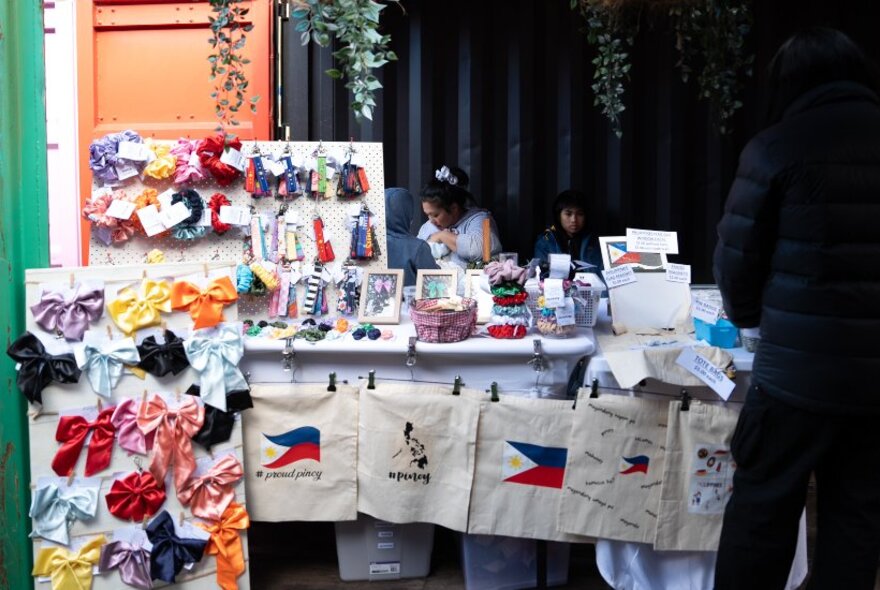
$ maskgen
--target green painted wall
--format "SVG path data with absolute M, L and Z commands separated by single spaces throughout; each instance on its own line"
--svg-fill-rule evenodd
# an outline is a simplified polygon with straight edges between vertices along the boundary
M 24 269 L 46 267 L 49 261 L 46 153 L 45 86 L 42 3 L 37 0 L 0 0 L 0 328 L 6 348 L 24 329 Z M 0 589 L 21 590 L 34 585 L 30 573 L 32 560 L 27 513 L 30 504 L 26 402 L 16 387 L 14 365 L 4 353 L 0 358 L 0 532 Z

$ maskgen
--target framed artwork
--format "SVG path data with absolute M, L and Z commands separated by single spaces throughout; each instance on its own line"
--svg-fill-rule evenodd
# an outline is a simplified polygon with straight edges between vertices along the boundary
M 457 295 L 457 270 L 418 270 L 416 285 L 416 299 L 437 298 L 443 298 Z
M 466 271 L 465 297 L 471 298 L 477 300 L 477 324 L 485 324 L 491 320 L 492 313 L 492 309 L 494 302 L 491 294 L 481 288 L 481 282 L 483 281 L 484 273 L 482 269 L 470 269 Z
M 667 261 L 665 253 L 640 253 L 628 251 L 626 236 L 615 236 L 611 237 L 599 237 L 600 245 L 605 271 L 621 265 L 633 265 L 633 272 L 665 272 Z
M 387 324 L 395 324 L 399 322 L 402 289 L 404 280 L 403 270 L 383 269 L 381 270 L 365 270 L 362 286 L 358 319 L 360 323 Z

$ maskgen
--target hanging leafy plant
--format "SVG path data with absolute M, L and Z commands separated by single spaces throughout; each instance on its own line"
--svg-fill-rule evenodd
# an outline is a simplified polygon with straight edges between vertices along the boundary
M 297 21 L 295 28 L 301 35 L 302 44 L 307 45 L 310 39 L 320 46 L 328 47 L 334 38 L 340 47 L 332 53 L 338 67 L 325 71 L 333 79 L 347 79 L 345 86 L 351 91 L 353 99 L 351 106 L 357 120 L 366 119 L 372 120 L 372 113 L 376 105 L 375 92 L 383 86 L 372 72 L 398 57 L 388 46 L 391 36 L 379 33 L 379 17 L 386 5 L 370 0 L 301 0 L 296 2 L 293 17 Z M 399 5 L 401 0 L 388 0 Z
M 251 61 L 241 55 L 246 42 L 246 34 L 253 29 L 253 24 L 246 24 L 244 18 L 250 10 L 240 6 L 242 0 L 210 0 L 213 16 L 208 16 L 212 35 L 208 40 L 212 48 L 212 52 L 208 57 L 211 67 L 210 78 L 214 83 L 211 95 L 215 102 L 215 114 L 219 122 L 216 131 L 227 131 L 227 127 L 240 125 L 236 115 L 244 105 L 248 84 L 243 68 Z M 254 96 L 248 100 L 251 113 L 255 113 L 260 96 Z M 226 133 L 232 138 L 234 134 Z

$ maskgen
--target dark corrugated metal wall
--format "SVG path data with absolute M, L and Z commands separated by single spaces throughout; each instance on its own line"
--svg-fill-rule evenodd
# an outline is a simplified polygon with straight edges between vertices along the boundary
M 683 85 L 674 65 L 678 58 L 672 35 L 663 25 L 642 30 L 637 40 L 623 121 L 624 137 L 618 141 L 592 103 L 592 52 L 581 32 L 582 18 L 570 10 L 568 0 L 446 1 L 404 0 L 405 15 L 394 4 L 384 9 L 383 24 L 400 59 L 378 71 L 383 85 L 373 123 L 356 124 L 348 109 L 345 87 L 322 75 L 332 64 L 329 50 L 298 46 L 298 35 L 288 35 L 284 75 L 285 119 L 295 140 L 355 140 L 385 142 L 385 186 L 405 186 L 415 194 L 439 164 L 460 164 L 471 176 L 471 189 L 480 204 L 492 210 L 498 222 L 504 247 L 530 257 L 535 237 L 548 223 L 550 203 L 557 193 L 568 188 L 583 189 L 590 197 L 589 226 L 602 235 L 622 234 L 627 226 L 679 231 L 680 261 L 692 263 L 695 282 L 711 282 L 711 254 L 715 241 L 715 229 L 735 168 L 739 149 L 760 126 L 763 70 L 779 43 L 795 29 L 814 23 L 842 27 L 875 56 L 878 46 L 863 17 L 872 13 L 869 0 L 836 3 L 781 0 L 756 2 L 755 30 L 750 43 L 757 56 L 757 77 L 749 82 L 735 135 L 721 139 L 712 128 L 706 104 L 696 101 L 694 87 Z

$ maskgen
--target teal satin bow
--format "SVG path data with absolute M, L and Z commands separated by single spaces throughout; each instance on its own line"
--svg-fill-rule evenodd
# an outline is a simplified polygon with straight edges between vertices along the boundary
M 75 352 L 78 365 L 87 376 L 93 389 L 97 394 L 109 399 L 113 388 L 117 385 L 123 373 L 124 365 L 137 365 L 140 360 L 139 354 L 134 342 L 131 338 L 110 341 L 100 347 L 88 343 Z
M 33 521 L 33 530 L 30 537 L 40 537 L 53 542 L 64 545 L 69 545 L 69 530 L 74 520 L 84 520 L 93 518 L 96 514 L 99 488 L 95 487 L 71 487 L 62 489 L 53 483 L 38 488 L 33 492 L 31 508 L 29 514 Z
M 184 342 L 184 348 L 190 364 L 200 375 L 200 395 L 205 404 L 215 407 L 225 412 L 227 408 L 226 393 L 232 391 L 248 390 L 249 387 L 238 367 L 243 354 L 243 347 L 240 324 L 222 324 L 217 327 L 192 331 L 192 337 Z

